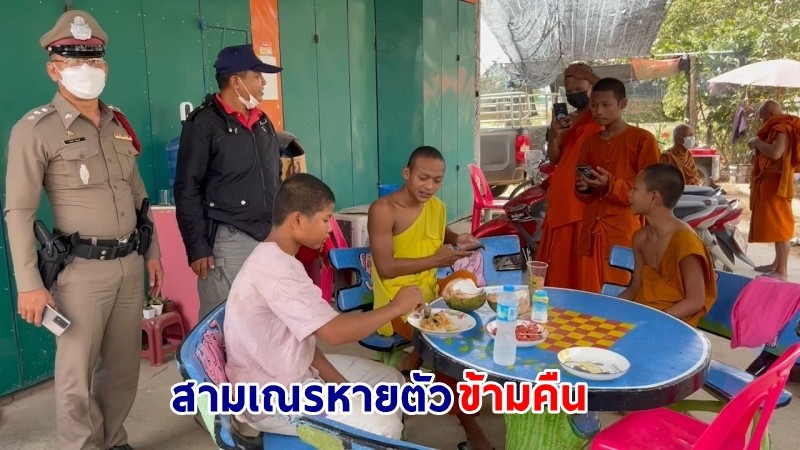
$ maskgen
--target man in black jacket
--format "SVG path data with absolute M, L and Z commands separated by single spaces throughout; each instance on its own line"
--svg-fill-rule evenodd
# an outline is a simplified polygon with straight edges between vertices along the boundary
M 202 104 L 189 115 L 183 127 L 180 141 L 174 187 L 178 224 L 192 269 L 198 277 L 201 319 L 227 298 L 232 283 L 243 263 L 258 243 L 265 239 L 271 228 L 274 197 L 280 184 L 281 163 L 276 132 L 269 118 L 257 108 L 263 94 L 264 80 L 261 73 L 278 73 L 281 68 L 266 64 L 257 58 L 250 44 L 221 49 L 215 64 L 219 93 L 207 95 Z

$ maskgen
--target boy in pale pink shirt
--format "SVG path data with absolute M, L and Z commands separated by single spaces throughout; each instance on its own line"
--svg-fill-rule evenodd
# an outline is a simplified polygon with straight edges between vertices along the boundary
M 423 304 L 422 294 L 417 287 L 404 288 L 387 307 L 360 314 L 338 314 L 322 297 L 321 291 L 308 276 L 302 264 L 295 257 L 301 246 L 318 249 L 326 240 L 331 229 L 329 222 L 334 210 L 334 196 L 328 186 L 312 175 L 296 174 L 286 180 L 276 195 L 272 230 L 267 239 L 252 252 L 234 281 L 226 306 L 224 329 L 227 356 L 226 375 L 230 383 L 266 383 L 277 382 L 287 386 L 291 383 L 326 382 L 332 383 L 363 382 L 373 386 L 380 382 L 403 383 L 404 377 L 393 367 L 353 356 L 323 354 L 316 344 L 316 337 L 330 345 L 338 345 L 358 341 L 375 332 L 379 327 L 397 317 L 410 313 Z M 365 415 L 356 411 L 350 414 L 327 414 L 328 419 L 398 440 L 403 430 L 402 411 L 389 415 Z M 254 416 L 246 413 L 236 418 L 259 430 L 282 434 L 297 435 L 295 427 L 284 418 L 265 414 Z

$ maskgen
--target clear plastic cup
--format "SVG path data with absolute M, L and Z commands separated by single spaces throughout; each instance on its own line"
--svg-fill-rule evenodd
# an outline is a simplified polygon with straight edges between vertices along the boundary
M 536 289 L 540 289 L 545 286 L 545 282 L 547 271 L 549 266 L 547 263 L 539 261 L 530 261 L 527 263 L 529 282 L 528 281 L 530 295 L 532 296 Z

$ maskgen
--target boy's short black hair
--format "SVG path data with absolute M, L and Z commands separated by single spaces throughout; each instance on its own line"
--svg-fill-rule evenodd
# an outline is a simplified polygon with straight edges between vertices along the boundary
M 407 168 L 412 169 L 417 159 L 422 158 L 426 158 L 440 160 L 444 162 L 444 158 L 441 152 L 437 149 L 431 146 L 420 146 L 413 151 L 409 158 L 407 164 Z
M 643 172 L 643 180 L 648 190 L 657 192 L 661 195 L 664 206 L 670 209 L 675 207 L 683 193 L 685 187 L 683 174 L 677 167 L 666 163 L 659 163 L 647 167 Z
M 305 216 L 310 217 L 321 211 L 326 207 L 335 203 L 335 197 L 333 192 L 324 182 L 312 175 L 304 173 L 297 173 L 288 177 L 279 188 L 274 201 L 273 225 L 281 225 L 293 212 L 299 212 Z
M 604 78 L 599 80 L 596 84 L 592 86 L 592 92 L 612 92 L 617 100 L 617 101 L 621 101 L 626 98 L 626 90 L 625 86 L 623 82 L 615 78 Z

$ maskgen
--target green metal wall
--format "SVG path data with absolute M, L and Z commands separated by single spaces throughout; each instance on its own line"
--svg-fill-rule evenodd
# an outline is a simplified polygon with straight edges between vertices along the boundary
M 474 160 L 475 70 L 475 7 L 471 4 L 455 0 L 408 0 L 404 1 L 376 0 L 378 97 L 380 178 L 382 183 L 394 183 L 402 181 L 400 172 L 412 150 L 421 145 L 431 145 L 441 150 L 447 163 L 447 171 L 439 195 L 448 207 L 448 221 L 469 215 L 472 199 L 467 166 Z
M 180 133 L 179 103 L 187 100 L 198 106 L 207 89 L 216 90 L 213 73 L 209 71 L 221 46 L 247 42 L 250 23 L 249 0 L 141 0 L 130 2 L 94 0 L 76 0 L 72 8 L 87 10 L 97 19 L 109 36 L 106 60 L 109 65 L 109 78 L 102 99 L 109 104 L 119 107 L 129 119 L 142 142 L 143 151 L 137 162 L 150 196 L 157 199 L 157 190 L 170 188 L 166 152 L 166 142 Z M 18 2 L 13 13 L 0 16 L 0 28 L 9 36 L 14 36 L 15 44 L 7 49 L 6 61 L 13 61 L 13 70 L 4 70 L 0 94 L 6 101 L 4 108 L 0 108 L 0 138 L 2 153 L 0 164 L 3 180 L 0 191 L 5 199 L 6 150 L 11 127 L 27 111 L 52 99 L 56 89 L 43 68 L 47 57 L 37 42 L 64 11 L 64 1 L 46 0 L 41 2 Z M 0 338 L 0 396 L 51 377 L 55 348 L 53 335 L 43 329 L 38 329 L 21 321 L 16 313 L 15 287 L 7 245 L 6 227 L 4 222 L 0 228 Z M 38 216 L 50 223 L 51 215 L 49 207 L 44 201 Z
M 306 158 L 309 171 L 321 177 L 335 192 L 338 208 L 367 204 L 377 197 L 378 176 L 377 167 L 377 110 L 374 42 L 375 38 L 374 0 L 284 0 L 279 3 L 279 16 L 283 73 L 282 78 L 285 128 L 298 136 L 307 152 Z
M 282 79 L 286 129 L 297 134 L 306 149 L 309 172 L 319 175 L 336 192 L 338 208 L 368 204 L 377 197 L 379 184 L 402 183 L 402 170 L 411 151 L 421 145 L 432 145 L 442 150 L 449 166 L 440 194 L 448 207 L 448 219 L 452 220 L 469 214 L 472 198 L 466 166 L 473 160 L 474 76 L 475 48 L 474 5 L 454 0 L 282 0 L 279 4 L 283 74 Z

